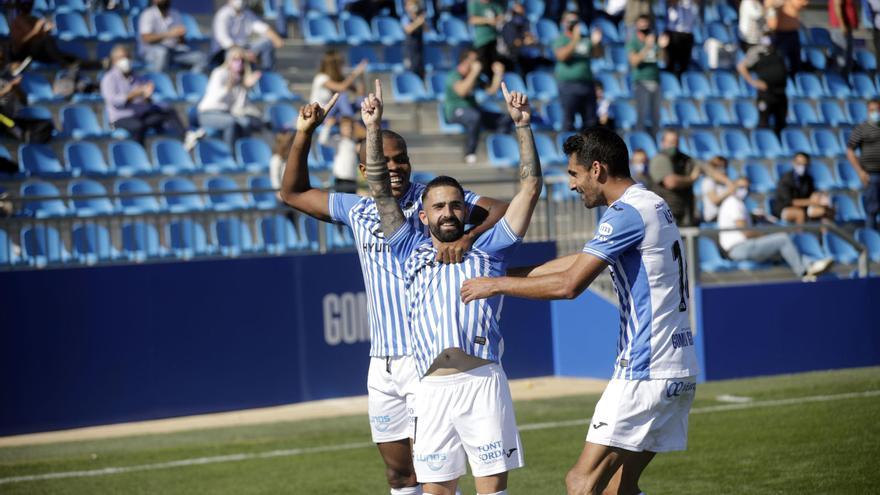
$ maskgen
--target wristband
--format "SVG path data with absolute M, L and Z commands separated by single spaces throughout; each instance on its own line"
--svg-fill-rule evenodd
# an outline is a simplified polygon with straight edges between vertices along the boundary
M 515 128 L 528 128 L 530 127 L 530 123 L 526 123 L 528 124 L 515 125 Z

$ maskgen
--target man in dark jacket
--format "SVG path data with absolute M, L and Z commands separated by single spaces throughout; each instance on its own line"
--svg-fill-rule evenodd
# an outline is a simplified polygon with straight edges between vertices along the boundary
M 774 216 L 791 223 L 801 224 L 809 220 L 833 219 L 834 213 L 828 195 L 815 189 L 814 181 L 808 170 L 810 158 L 807 153 L 796 153 L 791 170 L 782 175 L 777 186 L 773 211 Z
M 781 136 L 781 131 L 785 127 L 788 103 L 785 91 L 788 73 L 783 56 L 778 52 L 771 42 L 770 37 L 765 35 L 762 39 L 760 45 L 750 48 L 743 59 L 737 66 L 737 70 L 747 83 L 758 90 L 757 105 L 759 112 L 759 128 L 770 128 L 770 119 L 773 118 L 773 129 L 777 136 Z M 757 79 L 751 75 L 752 70 L 757 74 Z

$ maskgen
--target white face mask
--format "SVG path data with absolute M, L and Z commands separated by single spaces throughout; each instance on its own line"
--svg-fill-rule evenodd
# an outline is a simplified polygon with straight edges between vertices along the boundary
M 124 74 L 129 74 L 132 69 L 131 65 L 131 61 L 127 56 L 116 61 L 115 66 L 118 69 Z
M 738 199 L 743 200 L 748 196 L 748 188 L 740 187 L 738 189 L 737 187 L 735 194 Z
M 230 2 L 230 6 L 237 12 L 242 10 L 244 5 L 244 4 L 243 0 L 231 0 Z
M 631 175 L 641 175 L 645 173 L 646 166 L 645 163 L 639 162 L 635 162 L 631 163 Z
M 796 175 L 801 176 L 805 175 L 806 169 L 806 165 L 795 164 L 794 166 L 793 164 L 793 170 L 795 174 Z

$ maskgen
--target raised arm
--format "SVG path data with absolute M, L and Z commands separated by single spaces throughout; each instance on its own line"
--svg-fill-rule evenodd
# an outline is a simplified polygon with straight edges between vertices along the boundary
M 528 227 L 533 212 L 540 196 L 543 185 L 542 171 L 530 124 L 531 109 L 526 95 L 518 92 L 509 92 L 506 86 L 503 82 L 501 87 L 510 115 L 513 120 L 519 145 L 520 161 L 519 173 L 520 183 L 520 188 L 507 209 L 504 218 L 514 233 L 520 236 L 524 235 Z
M 366 127 L 366 177 L 372 196 L 375 200 L 381 223 L 381 227 L 386 239 L 390 238 L 405 222 L 404 214 L 392 193 L 390 175 L 384 153 L 381 129 L 381 120 L 383 108 L 381 82 L 376 78 L 375 85 L 375 93 L 371 93 L 362 101 L 361 108 L 362 118 Z
M 311 147 L 312 136 L 316 128 L 323 122 L 326 115 L 335 104 L 338 98 L 338 94 L 334 94 L 326 107 L 313 103 L 302 106 L 296 124 L 296 134 L 288 156 L 279 193 L 280 199 L 286 204 L 313 217 L 326 221 L 331 221 L 329 207 L 329 192 L 311 187 L 308 170 L 308 154 Z

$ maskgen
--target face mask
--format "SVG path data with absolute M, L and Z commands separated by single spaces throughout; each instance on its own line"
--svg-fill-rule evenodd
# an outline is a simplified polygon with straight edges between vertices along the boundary
M 876 123 L 880 123 L 880 111 L 872 111 L 871 113 L 870 111 L 868 116 L 870 121 Z
M 646 167 L 645 163 L 639 162 L 633 162 L 630 169 L 631 175 L 643 175 L 645 172 Z
M 156 3 L 156 6 L 161 10 L 167 10 L 170 6 L 171 3 L 170 0 L 161 0 Z
M 738 199 L 743 200 L 748 196 L 748 189 L 743 187 L 738 187 L 735 193 L 735 194 Z
M 243 61 L 239 59 L 235 59 L 237 60 L 232 60 L 230 63 L 230 68 L 232 71 L 237 73 L 242 71 L 243 69 Z
M 765 47 L 769 47 L 772 45 L 772 41 L 770 36 L 763 36 L 760 40 L 760 45 Z
M 126 57 L 118 60 L 115 64 L 116 68 L 120 70 L 124 74 L 129 74 L 131 71 L 131 60 Z
M 675 155 L 677 152 L 677 146 L 673 146 L 673 147 L 667 148 L 666 147 L 665 152 L 670 155 Z
M 646 29 L 641 29 L 639 30 L 642 34 L 647 36 L 647 35 L 651 34 L 652 31 L 651 28 L 644 28 Z
M 806 165 L 795 164 L 794 166 L 793 164 L 793 170 L 795 174 L 795 175 L 802 176 L 806 173 Z
M 230 5 L 235 11 L 240 11 L 242 10 L 244 5 L 243 0 L 231 0 Z

